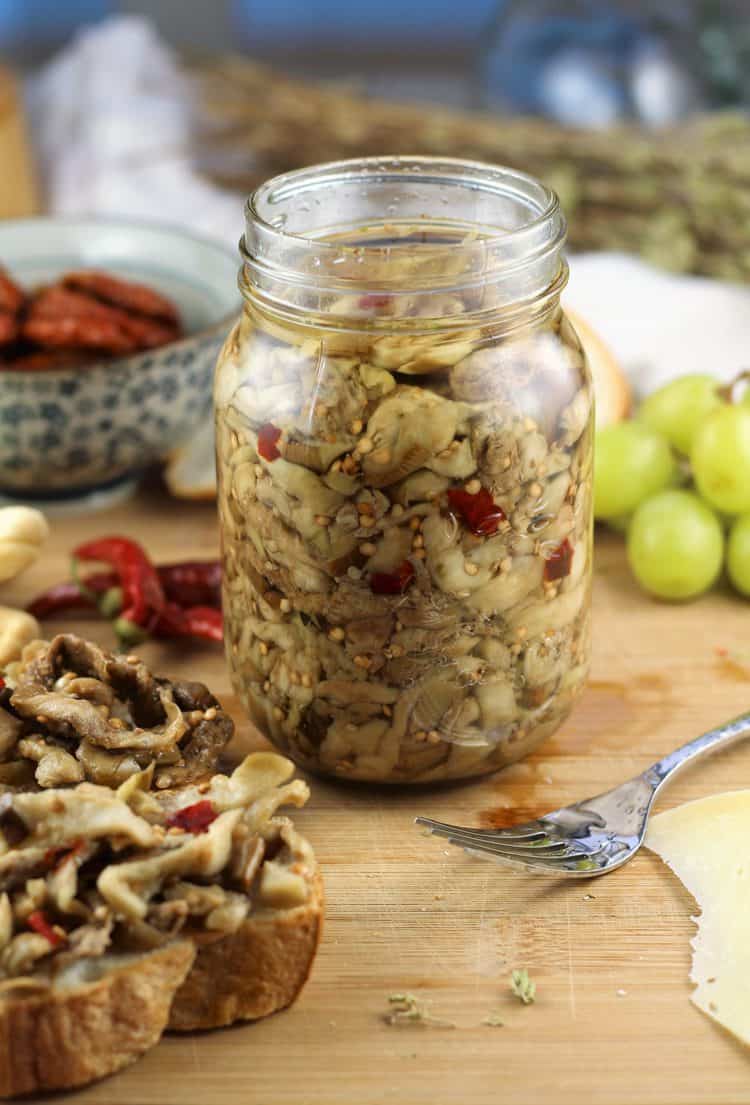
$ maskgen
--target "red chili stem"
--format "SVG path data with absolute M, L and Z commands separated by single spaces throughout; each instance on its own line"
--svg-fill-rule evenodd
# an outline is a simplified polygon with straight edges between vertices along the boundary
M 85 543 L 73 552 L 76 561 L 98 561 L 110 565 L 118 576 L 117 581 L 123 592 L 123 604 L 120 619 L 124 625 L 129 623 L 141 629 L 148 629 L 155 616 L 163 610 L 166 600 L 163 588 L 156 569 L 144 549 L 136 542 L 125 537 L 113 536 Z

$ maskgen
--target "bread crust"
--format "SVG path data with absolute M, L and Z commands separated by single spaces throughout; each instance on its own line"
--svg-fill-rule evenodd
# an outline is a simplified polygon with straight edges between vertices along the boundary
M 316 952 L 322 927 L 323 903 L 323 882 L 317 870 L 312 877 L 310 898 L 305 904 L 294 908 L 249 917 L 236 933 L 210 943 L 201 940 L 193 968 L 175 996 L 169 1019 L 168 1030 L 180 1032 L 226 1026 L 240 1020 L 256 1020 L 286 1008 L 295 1000 L 308 978 Z
M 632 404 L 632 396 L 629 382 L 619 362 L 609 347 L 587 321 L 576 312 L 565 306 L 565 313 L 577 334 L 587 357 L 594 383 L 596 402 L 596 421 L 598 429 L 627 417 L 630 412 Z
M 188 974 L 196 953 L 192 942 L 180 940 L 113 967 L 99 979 L 67 988 L 58 987 L 29 997 L 12 996 L 0 1001 L 0 1096 L 5 1097 L 42 1091 L 70 1088 L 92 1082 L 131 1063 L 158 1042 L 167 1022 L 172 996 Z

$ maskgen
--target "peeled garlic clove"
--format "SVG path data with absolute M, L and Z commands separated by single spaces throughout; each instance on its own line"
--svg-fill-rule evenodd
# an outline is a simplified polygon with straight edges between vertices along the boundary
M 12 579 L 37 559 L 42 546 L 49 535 L 49 526 L 43 514 L 34 508 L 23 506 L 11 506 L 0 509 L 0 582 Z

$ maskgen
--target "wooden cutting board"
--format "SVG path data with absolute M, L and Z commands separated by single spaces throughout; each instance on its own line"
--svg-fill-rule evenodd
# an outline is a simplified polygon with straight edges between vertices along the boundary
M 467 824 L 525 818 L 606 789 L 639 771 L 681 742 L 750 707 L 750 652 L 745 656 L 749 607 L 723 591 L 685 607 L 661 605 L 642 596 L 630 578 L 619 539 L 598 534 L 592 681 L 571 718 L 535 757 L 483 782 L 421 792 L 335 785 L 313 779 L 311 804 L 295 818 L 314 843 L 326 880 L 327 922 L 314 972 L 300 1000 L 291 1010 L 256 1024 L 200 1035 L 168 1038 L 132 1068 L 64 1101 L 84 1105 L 470 1105 L 727 1105 L 750 1100 L 750 1054 L 690 1005 L 688 976 L 694 902 L 656 857 L 646 852 L 606 879 L 562 883 L 507 872 L 420 836 L 411 823 L 416 812 Z M 53 520 L 53 537 L 42 561 L 16 582 L 0 588 L 0 602 L 24 602 L 44 586 L 66 576 L 72 545 L 93 535 L 122 531 L 143 539 L 158 560 L 213 556 L 219 542 L 213 507 L 169 501 L 155 490 L 118 509 L 83 519 Z M 162 672 L 205 679 L 233 712 L 238 722 L 237 754 L 263 743 L 242 716 L 218 648 L 150 644 L 142 649 L 146 659 Z M 660 807 L 750 784 L 750 741 L 687 772 L 674 783 Z M 433 1015 L 455 1022 L 455 1028 L 390 1027 L 382 1021 L 390 992 L 409 991 L 429 1000 Z M 525 966 L 539 986 L 536 1004 L 524 1008 L 509 994 L 508 975 Z M 104 643 L 112 643 L 101 622 L 50 623 L 50 631 L 75 627 Z M 492 1012 L 503 1017 L 503 1028 L 481 1023 Z
M 0 218 L 21 217 L 38 212 L 38 197 L 31 151 L 19 88 L 11 73 L 0 65 Z

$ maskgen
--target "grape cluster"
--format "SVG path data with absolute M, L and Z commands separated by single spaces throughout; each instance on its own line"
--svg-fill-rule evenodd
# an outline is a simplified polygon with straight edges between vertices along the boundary
M 628 563 L 640 585 L 651 594 L 667 600 L 689 600 L 703 593 L 715 583 L 725 565 L 731 583 L 742 594 L 750 598 L 750 388 L 735 402 L 736 387 L 719 388 L 714 377 L 696 374 L 679 378 L 648 395 L 632 420 L 607 427 L 597 433 L 594 487 L 595 517 L 627 535 Z

